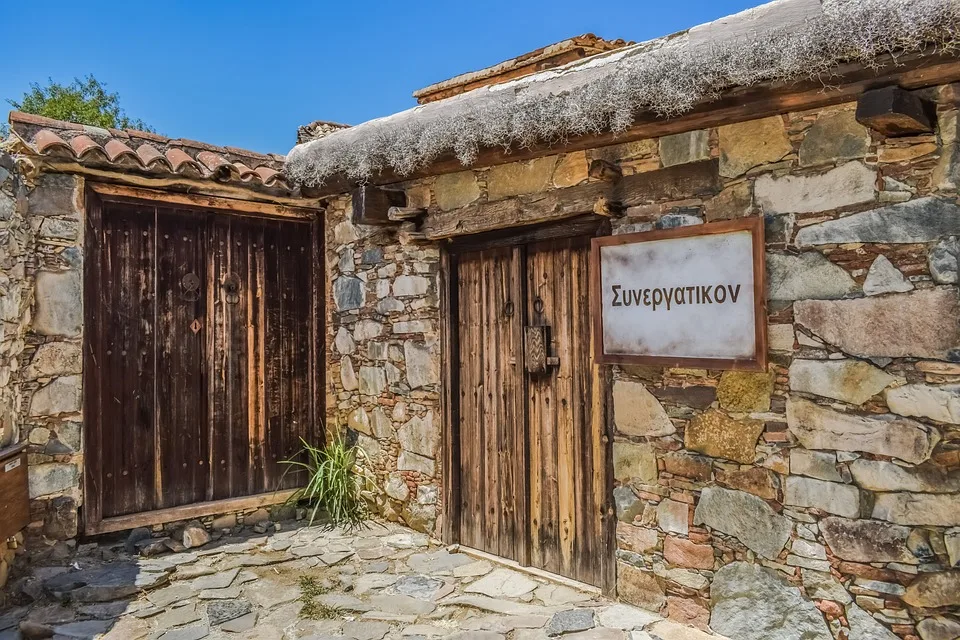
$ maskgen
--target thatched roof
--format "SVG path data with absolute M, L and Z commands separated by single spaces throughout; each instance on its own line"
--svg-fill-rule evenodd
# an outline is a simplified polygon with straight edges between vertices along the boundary
M 404 176 L 425 167 L 444 154 L 454 153 L 465 166 L 473 164 L 481 147 L 515 148 L 559 142 L 575 136 L 625 131 L 640 112 L 675 117 L 733 87 L 745 87 L 771 81 L 826 77 L 839 63 L 852 62 L 869 65 L 881 55 L 927 51 L 954 52 L 960 48 L 960 0 L 781 0 L 670 36 L 638 44 L 500 84 L 485 87 L 336 132 L 319 140 L 296 146 L 287 157 L 286 171 L 295 182 L 318 187 L 335 175 L 361 181 L 387 170 Z

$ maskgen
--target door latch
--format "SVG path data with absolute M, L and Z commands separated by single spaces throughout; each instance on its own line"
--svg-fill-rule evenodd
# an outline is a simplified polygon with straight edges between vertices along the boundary
M 548 367 L 557 367 L 560 363 L 559 357 L 548 356 L 549 334 L 549 326 L 543 325 L 529 326 L 524 328 L 524 359 L 527 372 L 535 374 L 547 372 Z

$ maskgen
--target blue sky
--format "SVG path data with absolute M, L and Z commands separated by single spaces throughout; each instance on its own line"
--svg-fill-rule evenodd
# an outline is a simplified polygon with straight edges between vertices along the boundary
M 4 54 L 0 59 L 0 98 L 19 98 L 31 82 L 45 82 L 47 76 L 62 82 L 91 73 L 121 95 L 127 114 L 152 124 L 161 134 L 284 154 L 295 143 L 296 126 L 318 119 L 355 124 L 414 106 L 412 91 L 467 71 L 478 69 L 577 34 L 592 32 L 602 37 L 640 41 L 670 33 L 760 4 L 762 0 L 636 0 L 629 2 L 517 0 L 368 2 L 286 2 L 278 0 L 71 1 L 54 0 L 45 2 L 9 2 L 4 7 Z

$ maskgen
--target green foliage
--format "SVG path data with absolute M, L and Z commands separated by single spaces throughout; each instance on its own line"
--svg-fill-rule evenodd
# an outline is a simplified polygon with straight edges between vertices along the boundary
M 308 619 L 333 619 L 339 617 L 342 613 L 339 608 L 315 601 L 315 598 L 327 592 L 327 591 L 318 581 L 316 577 L 310 576 L 300 576 L 299 581 L 299 585 L 301 592 L 301 596 L 299 599 L 303 604 L 300 613 L 300 617 Z
M 362 450 L 348 444 L 338 437 L 323 448 L 313 447 L 301 438 L 303 446 L 299 459 L 287 460 L 282 462 L 305 471 L 308 477 L 306 486 L 291 497 L 289 501 L 307 500 L 312 506 L 310 513 L 310 525 L 314 522 L 320 509 L 324 509 L 332 525 L 340 525 L 350 529 L 362 526 L 369 515 L 366 503 L 361 493 L 370 480 L 362 466 L 365 460 Z
M 120 96 L 115 92 L 107 92 L 106 85 L 98 81 L 92 74 L 83 79 L 75 78 L 72 83 L 65 85 L 49 79 L 46 87 L 34 82 L 19 101 L 8 100 L 9 104 L 20 111 L 50 118 L 105 128 L 134 129 L 152 132 L 156 131 L 140 119 L 131 119 L 120 106 Z
M 313 576 L 301 575 L 298 580 L 299 585 L 301 592 L 301 600 L 305 602 L 309 601 L 318 596 L 327 593 L 328 590 L 321 585 L 317 578 Z

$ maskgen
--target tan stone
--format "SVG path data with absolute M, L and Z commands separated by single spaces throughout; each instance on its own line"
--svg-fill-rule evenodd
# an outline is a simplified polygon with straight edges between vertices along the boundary
M 682 567 L 709 570 L 714 568 L 714 556 L 712 546 L 696 544 L 688 540 L 671 536 L 667 536 L 664 541 L 664 558 L 671 564 Z
M 488 200 L 494 201 L 513 196 L 540 192 L 549 189 L 551 184 L 551 179 L 558 161 L 557 156 L 547 156 L 524 162 L 518 162 L 491 167 L 486 175 Z
M 436 201 L 440 209 L 445 211 L 462 207 L 475 201 L 480 197 L 481 191 L 476 176 L 473 171 L 464 171 L 438 176 L 433 185 Z
M 822 339 L 849 354 L 864 357 L 913 357 L 947 359 L 949 353 L 960 345 L 960 325 L 955 321 L 960 314 L 960 301 L 956 287 L 950 287 L 850 300 L 805 300 L 795 303 L 794 310 L 797 323 L 808 329 Z
M 758 467 L 754 467 L 749 469 L 737 471 L 717 471 L 717 482 L 722 485 L 750 493 L 767 500 L 776 500 L 778 495 L 777 490 L 778 485 L 776 475 L 768 469 Z
M 633 480 L 643 483 L 655 483 L 658 477 L 656 456 L 651 445 L 644 443 L 637 443 L 616 440 L 613 445 L 614 475 L 616 480 L 622 483 L 628 483 Z
M 903 525 L 924 526 L 960 526 L 960 495 L 952 494 L 922 494 L 901 492 L 903 493 L 883 493 L 876 496 L 872 518 Z
M 792 362 L 789 370 L 790 386 L 791 390 L 827 397 L 858 405 L 865 402 L 888 386 L 896 381 L 895 377 L 866 362 L 848 359 L 842 360 L 807 360 L 797 359 Z
M 710 479 L 712 468 L 712 461 L 708 458 L 690 455 L 684 452 L 673 452 L 665 454 L 662 458 L 665 471 L 671 474 L 701 481 L 706 481 Z
M 805 135 L 798 152 L 800 165 L 804 167 L 827 163 L 863 158 L 867 153 L 871 140 L 869 131 L 855 119 L 855 110 L 845 110 L 840 112 L 821 114 Z
M 663 640 L 719 640 L 716 635 L 710 634 L 695 628 L 689 627 L 672 620 L 663 620 L 652 625 L 648 630 L 653 637 Z
M 764 428 L 763 421 L 748 419 L 736 420 L 717 410 L 711 410 L 692 419 L 688 424 L 685 431 L 685 447 L 712 457 L 724 458 L 747 464 L 752 463 L 756 456 L 756 447 L 757 441 Z
M 587 154 L 588 160 L 601 159 L 616 163 L 622 160 L 627 160 L 656 154 L 658 143 L 656 139 L 645 139 L 589 150 Z
M 725 189 L 719 194 L 705 203 L 705 213 L 707 222 L 741 218 L 749 216 L 753 209 L 753 196 L 752 183 L 748 181 L 743 181 Z
M 574 186 L 584 181 L 588 178 L 588 163 L 585 151 L 565 154 L 553 173 L 553 183 L 554 187 L 561 188 Z
M 736 371 L 724 371 L 717 389 L 717 396 L 722 408 L 735 412 L 762 412 L 769 411 L 771 398 L 774 386 L 774 377 L 772 373 L 761 372 L 757 373 Z
M 614 420 L 617 430 L 625 435 L 649 437 L 659 437 L 673 434 L 676 430 L 659 401 L 649 392 L 643 384 L 630 381 L 618 380 L 613 385 Z
M 425 186 L 417 186 L 406 189 L 407 205 L 408 207 L 412 207 L 426 209 L 430 207 L 431 201 L 431 192 L 429 188 Z
M 893 163 L 906 162 L 938 151 L 936 143 L 923 143 L 904 147 L 880 147 L 878 154 L 878 158 L 881 163 Z
M 657 612 L 665 603 L 665 588 L 663 580 L 651 572 L 642 570 L 636 567 L 621 562 L 617 564 L 617 595 L 622 601 Z
M 675 596 L 668 596 L 666 614 L 669 619 L 678 623 L 683 624 L 692 625 L 702 630 L 707 630 L 709 623 L 710 611 L 697 600 L 690 598 Z
M 828 546 L 837 557 L 848 561 L 864 563 L 883 562 L 894 562 L 910 564 L 917 564 L 917 560 L 907 547 L 907 540 L 910 532 L 910 528 L 872 520 L 854 520 L 835 517 L 826 517 L 820 523 L 820 529 Z
M 779 177 L 767 173 L 756 180 L 754 187 L 756 201 L 766 215 L 821 212 L 862 203 L 873 202 L 876 197 L 876 171 L 860 162 L 853 161 L 816 175 L 804 175 L 790 174 Z
M 616 532 L 617 544 L 618 548 L 624 550 L 642 554 L 657 548 L 659 540 L 658 532 L 654 529 L 645 528 L 622 522 L 618 522 Z
M 696 130 L 662 137 L 659 140 L 659 153 L 663 167 L 666 167 L 709 159 L 710 155 L 709 140 L 709 130 Z
M 925 608 L 935 608 L 951 606 L 960 606 L 960 571 L 949 571 L 945 572 L 920 574 L 908 587 L 902 598 L 904 602 L 911 606 Z
M 723 126 L 718 129 L 720 150 L 720 175 L 730 178 L 742 175 L 751 169 L 762 165 L 779 161 L 793 150 L 785 130 L 783 120 L 780 116 L 766 118 Z

